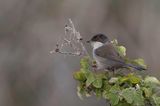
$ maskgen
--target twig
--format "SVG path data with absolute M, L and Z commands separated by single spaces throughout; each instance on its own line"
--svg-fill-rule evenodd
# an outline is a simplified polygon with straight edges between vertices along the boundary
M 82 56 L 86 55 L 90 57 L 89 54 L 86 49 L 83 43 L 82 42 L 83 39 L 79 32 L 76 30 L 74 25 L 71 19 L 69 19 L 69 25 L 66 25 L 64 29 L 65 29 L 65 34 L 63 38 L 62 37 L 62 42 L 58 42 L 56 45 L 56 48 L 54 50 L 50 51 L 51 54 L 55 53 L 59 53 L 65 55 L 81 56 Z M 63 49 L 66 49 L 68 47 L 72 49 L 72 52 L 68 52 Z

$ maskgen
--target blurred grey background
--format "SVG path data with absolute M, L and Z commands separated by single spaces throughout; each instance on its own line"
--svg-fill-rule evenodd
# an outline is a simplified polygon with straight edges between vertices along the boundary
M 131 58 L 137 58 L 139 57 L 144 58 L 149 68 L 148 73 L 157 77 L 160 76 L 160 24 L 160 0 L 0 0 L 0 73 L 0 106 L 99 106 L 97 105 L 105 106 L 105 100 L 98 100 L 94 97 L 88 98 L 82 101 L 78 97 L 76 94 L 76 82 L 72 76 L 73 72 L 79 70 L 79 62 L 80 58 L 71 56 L 65 57 L 59 54 L 49 54 L 50 50 L 54 49 L 57 42 L 58 38 L 64 34 L 64 26 L 68 21 L 69 18 L 71 18 L 77 29 L 86 40 L 92 37 L 92 35 L 100 32 L 108 35 L 112 39 L 116 38 L 123 45 L 127 47 L 127 55 Z M 86 46 L 90 51 L 90 48 L 87 44 Z

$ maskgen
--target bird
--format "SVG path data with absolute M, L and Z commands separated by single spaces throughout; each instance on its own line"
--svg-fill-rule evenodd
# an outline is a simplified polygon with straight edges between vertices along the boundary
M 116 69 L 122 68 L 126 68 L 130 67 L 137 70 L 142 71 L 142 70 L 146 70 L 146 69 L 140 66 L 137 66 L 132 64 L 126 63 L 124 59 L 121 57 L 113 44 L 105 34 L 100 33 L 95 35 L 86 43 L 90 43 L 93 48 L 92 52 L 93 58 L 96 62 L 97 68 L 97 70 L 102 70 L 106 69 L 110 71 L 110 70 L 113 71 Z

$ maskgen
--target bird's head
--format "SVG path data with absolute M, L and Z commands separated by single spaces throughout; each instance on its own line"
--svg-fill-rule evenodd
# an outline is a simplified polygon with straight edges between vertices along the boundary
M 95 49 L 101 46 L 102 46 L 108 42 L 109 42 L 109 39 L 106 35 L 102 34 L 98 34 L 94 35 L 91 39 L 91 40 L 87 41 L 88 44 L 89 42 L 94 49 Z

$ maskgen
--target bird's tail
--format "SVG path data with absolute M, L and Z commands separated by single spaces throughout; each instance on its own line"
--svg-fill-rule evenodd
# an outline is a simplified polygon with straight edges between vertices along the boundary
M 138 66 L 131 64 L 126 63 L 125 65 L 128 67 L 130 67 L 140 71 L 146 70 L 146 68 L 139 66 Z
M 110 59 L 113 61 L 115 61 L 121 64 L 125 67 L 130 67 L 140 71 L 147 70 L 147 69 L 141 66 L 137 66 L 129 63 L 123 62 L 125 61 L 114 59 Z

